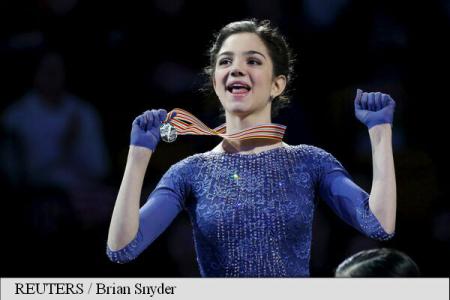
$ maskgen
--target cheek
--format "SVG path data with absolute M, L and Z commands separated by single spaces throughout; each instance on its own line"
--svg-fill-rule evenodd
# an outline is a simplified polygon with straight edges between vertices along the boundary
M 217 72 L 215 72 L 213 78 L 213 82 L 215 86 L 219 83 L 220 83 L 220 74 Z
M 223 75 L 222 73 L 224 72 L 216 71 L 215 72 L 212 78 L 213 82 L 212 83 L 214 92 L 221 102 L 224 95 Z
M 224 89 L 225 89 L 224 85 L 225 75 L 226 77 L 226 72 L 219 70 L 214 73 L 214 79 L 213 83 L 216 94 L 220 94 L 224 93 Z
M 272 78 L 271 76 L 264 73 L 256 73 L 252 75 L 253 79 L 253 83 L 258 86 L 260 91 L 264 90 L 264 91 L 272 89 L 271 88 Z
M 214 76 L 216 83 L 216 84 L 220 84 L 223 79 L 223 77 L 225 73 L 223 70 L 217 69 L 214 72 Z

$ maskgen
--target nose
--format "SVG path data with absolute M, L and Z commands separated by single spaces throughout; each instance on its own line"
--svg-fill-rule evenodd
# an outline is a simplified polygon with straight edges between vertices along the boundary
M 236 68 L 232 68 L 234 69 L 230 72 L 231 76 L 237 77 L 242 76 L 245 74 L 240 70 L 242 69 Z
M 231 76 L 235 77 L 244 76 L 245 74 L 245 73 L 239 62 L 236 62 L 232 67 L 230 73 Z

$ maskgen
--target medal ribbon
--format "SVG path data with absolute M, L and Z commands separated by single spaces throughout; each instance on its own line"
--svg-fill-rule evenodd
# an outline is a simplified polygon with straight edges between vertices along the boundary
M 215 135 L 232 140 L 242 140 L 258 138 L 272 139 L 280 141 L 282 140 L 286 129 L 286 126 L 274 123 L 260 124 L 254 127 L 248 128 L 232 134 L 226 134 L 226 124 L 223 124 L 213 129 L 211 129 L 190 113 L 180 108 L 175 108 L 167 114 L 166 120 L 162 123 L 169 123 L 175 128 L 178 135 Z M 174 117 L 172 116 L 176 113 Z

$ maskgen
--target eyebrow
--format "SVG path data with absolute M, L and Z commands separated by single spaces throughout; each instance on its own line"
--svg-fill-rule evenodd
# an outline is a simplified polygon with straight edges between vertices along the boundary
M 253 50 L 251 50 L 243 52 L 244 55 L 249 55 L 258 54 L 265 58 L 266 59 L 265 55 L 264 55 L 261 53 L 257 51 Z M 234 52 L 230 51 L 226 51 L 221 53 L 218 55 L 218 57 L 224 55 L 230 55 L 230 56 L 234 55 Z

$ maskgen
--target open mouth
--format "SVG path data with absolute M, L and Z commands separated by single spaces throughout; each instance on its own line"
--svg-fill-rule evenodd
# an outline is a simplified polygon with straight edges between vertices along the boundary
M 252 88 L 248 85 L 244 83 L 231 83 L 233 84 L 229 84 L 226 89 L 231 93 L 235 95 L 243 95 L 248 93 L 251 89 Z

